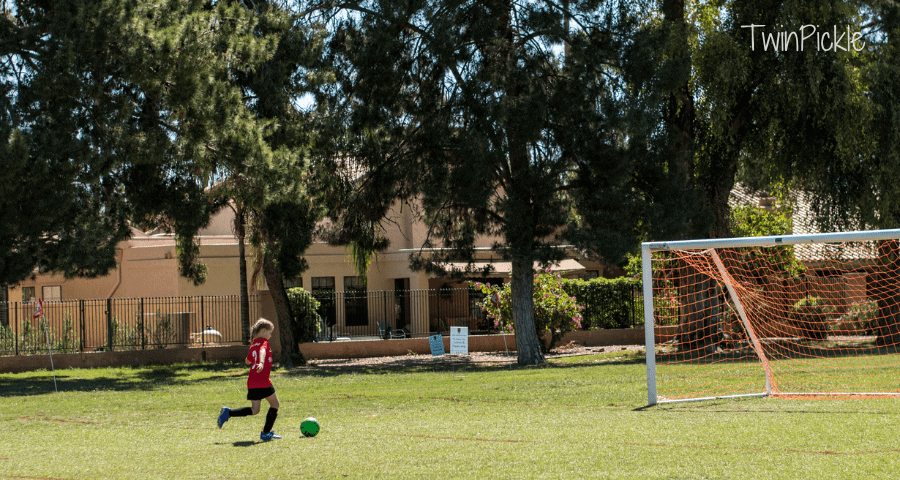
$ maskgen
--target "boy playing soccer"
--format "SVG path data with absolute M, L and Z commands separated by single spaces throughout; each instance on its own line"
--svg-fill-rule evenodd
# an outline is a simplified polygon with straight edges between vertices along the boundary
M 232 417 L 241 417 L 251 415 L 256 415 L 260 412 L 261 400 L 266 399 L 270 405 L 263 430 L 260 435 L 260 439 L 265 441 L 283 438 L 271 431 L 278 414 L 279 402 L 273 385 L 269 378 L 272 364 L 272 354 L 269 345 L 269 340 L 275 327 L 270 321 L 260 318 L 252 328 L 251 333 L 253 340 L 245 362 L 251 366 L 247 384 L 248 390 L 247 399 L 251 401 L 251 406 L 232 410 L 228 407 L 222 407 L 217 422 L 219 428 Z

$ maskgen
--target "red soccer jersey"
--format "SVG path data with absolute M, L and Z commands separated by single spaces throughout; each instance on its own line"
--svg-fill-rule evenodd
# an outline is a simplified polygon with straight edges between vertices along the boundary
M 247 384 L 248 388 L 266 388 L 272 385 L 269 378 L 272 364 L 272 353 L 267 339 L 263 338 L 255 338 L 248 353 L 247 358 L 250 362 L 251 366 Z M 256 370 L 261 362 L 262 366 L 261 371 Z M 260 358 L 262 354 L 265 358 Z

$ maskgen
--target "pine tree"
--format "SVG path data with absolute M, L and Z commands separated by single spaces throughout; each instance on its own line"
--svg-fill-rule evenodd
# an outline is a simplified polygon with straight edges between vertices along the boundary
M 191 240 L 215 207 L 203 194 L 205 180 L 194 164 L 217 150 L 217 140 L 232 128 L 233 120 L 244 108 L 240 92 L 231 85 L 228 70 L 238 64 L 248 68 L 266 58 L 272 39 L 253 35 L 254 19 L 241 8 L 218 1 L 171 2 L 160 0 L 22 0 L 0 20 L 0 79 L 3 83 L 0 114 L 3 156 L 0 171 L 0 282 L 14 283 L 32 274 L 35 268 L 75 276 L 102 276 L 115 266 L 115 246 L 130 235 L 129 221 L 162 215 L 172 220 L 176 232 L 183 275 L 202 282 L 204 269 L 197 261 L 198 246 Z
M 321 44 L 316 30 L 305 28 L 278 2 L 258 0 L 244 6 L 257 22 L 254 32 L 262 38 L 272 37 L 278 40 L 268 59 L 257 67 L 234 69 L 232 83 L 240 89 L 247 113 L 224 139 L 221 146 L 204 167 L 225 179 L 214 195 L 233 202 L 235 213 L 235 229 L 242 244 L 244 233 L 258 252 L 257 266 L 264 277 L 275 306 L 283 363 L 288 366 L 306 363 L 293 335 L 292 314 L 284 285 L 284 278 L 294 278 L 308 268 L 303 255 L 313 240 L 313 233 L 321 213 L 310 199 L 312 193 L 307 185 L 311 176 L 308 151 L 311 135 L 309 114 L 301 111 L 296 103 L 307 87 L 303 75 L 304 70 L 317 61 Z M 241 273 L 241 295 L 246 297 L 246 273 Z M 244 320 L 244 328 L 249 333 L 249 322 Z
M 448 261 L 472 261 L 476 238 L 497 234 L 502 240 L 492 248 L 497 255 L 512 262 L 512 306 L 520 364 L 536 364 L 544 361 L 534 324 L 532 297 L 534 267 L 562 259 L 566 253 L 558 245 L 573 244 L 615 261 L 635 244 L 637 234 L 665 218 L 664 211 L 647 209 L 656 200 L 668 198 L 670 175 L 649 147 L 650 134 L 645 130 L 627 133 L 645 120 L 623 100 L 624 91 L 617 74 L 621 48 L 631 26 L 628 11 L 610 12 L 597 2 L 586 1 L 518 3 L 507 0 L 484 1 L 421 1 L 343 2 L 340 9 L 314 2 L 304 6 L 330 20 L 328 46 L 335 81 L 320 93 L 334 123 L 322 127 L 322 132 L 331 132 L 319 169 L 332 169 L 331 195 L 327 199 L 332 218 L 340 229 L 333 239 L 350 243 L 364 253 L 385 247 L 376 227 L 395 200 L 420 202 L 430 235 L 424 247 L 441 247 L 437 254 L 413 256 L 413 267 L 447 275 L 441 264 Z

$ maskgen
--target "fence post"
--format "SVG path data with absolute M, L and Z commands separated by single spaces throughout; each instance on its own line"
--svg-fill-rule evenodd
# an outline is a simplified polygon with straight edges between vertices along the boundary
M 19 321 L 18 308 L 19 304 L 18 301 L 15 305 L 15 324 L 16 322 L 15 331 L 15 353 L 18 357 L 19 353 Z
M 199 326 L 200 330 L 201 346 L 205 346 L 205 336 L 204 332 L 206 331 L 205 325 L 204 308 L 204 298 L 201 294 L 200 299 L 200 324 Z
M 86 340 L 85 329 L 85 300 L 81 299 L 79 302 L 79 313 L 80 335 L 80 352 L 84 353 L 85 344 Z
M 141 297 L 139 303 L 139 313 L 140 317 L 139 320 L 140 330 L 141 346 L 142 350 L 146 348 L 146 340 L 145 320 L 144 299 L 145 298 Z
M 107 342 L 108 351 L 113 351 L 114 337 L 112 309 L 112 299 L 107 297 L 106 302 L 107 332 L 107 336 L 108 344 Z

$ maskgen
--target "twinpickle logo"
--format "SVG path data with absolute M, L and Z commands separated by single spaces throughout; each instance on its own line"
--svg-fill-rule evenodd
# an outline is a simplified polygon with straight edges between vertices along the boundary
M 814 48 L 818 51 L 829 52 L 848 51 L 853 50 L 858 52 L 864 49 L 866 44 L 860 31 L 851 31 L 850 25 L 840 29 L 836 25 L 831 28 L 812 25 L 803 25 L 797 30 L 777 30 L 770 32 L 766 29 L 767 25 L 751 25 L 744 25 L 740 27 L 750 29 L 751 37 L 750 46 L 753 51 L 760 47 L 765 51 L 772 50 L 776 52 L 803 51 L 810 48 Z

